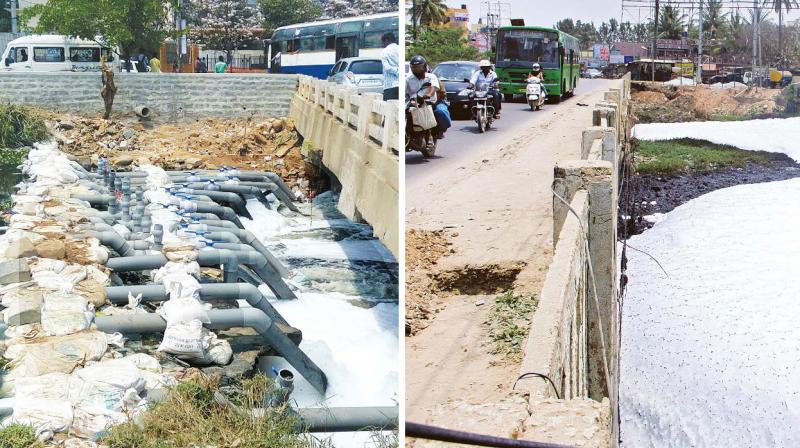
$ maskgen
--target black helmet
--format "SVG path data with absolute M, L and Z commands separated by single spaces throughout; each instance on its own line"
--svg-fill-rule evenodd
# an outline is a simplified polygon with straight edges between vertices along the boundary
M 410 65 L 413 66 L 421 65 L 425 65 L 427 62 L 423 56 L 419 55 L 415 55 L 417 56 L 413 56 L 409 62 Z

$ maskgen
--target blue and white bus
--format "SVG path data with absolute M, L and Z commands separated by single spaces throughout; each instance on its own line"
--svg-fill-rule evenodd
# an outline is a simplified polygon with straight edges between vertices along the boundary
M 296 24 L 278 28 L 266 45 L 270 61 L 269 71 L 276 73 L 303 74 L 325 79 L 334 64 L 342 58 L 351 57 L 380 57 L 383 48 L 381 38 L 386 32 L 393 32 L 399 39 L 399 13 L 388 13 Z

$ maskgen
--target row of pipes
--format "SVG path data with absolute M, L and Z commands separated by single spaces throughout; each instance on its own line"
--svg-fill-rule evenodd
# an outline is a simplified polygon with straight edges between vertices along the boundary
M 287 208 L 295 212 L 299 211 L 292 200 L 293 193 L 276 173 L 238 170 L 167 171 L 171 185 L 164 187 L 169 196 L 169 207 L 182 218 L 169 229 L 153 222 L 145 189 L 149 173 L 141 171 L 115 172 L 106 158 L 100 158 L 96 172 L 90 172 L 76 162 L 71 163 L 83 186 L 92 193 L 72 193 L 71 197 L 88 202 L 94 208 L 81 230 L 112 249 L 119 255 L 109 258 L 106 265 L 113 271 L 112 286 L 105 288 L 111 304 L 126 304 L 129 294 L 141 295 L 144 302 L 166 301 L 169 297 L 165 287 L 158 284 L 124 285 L 117 273 L 146 271 L 162 267 L 169 261 L 162 251 L 164 233 L 201 237 L 197 261 L 200 266 L 222 267 L 223 283 L 201 283 L 200 298 L 227 301 L 243 300 L 249 304 L 248 308 L 214 309 L 208 311 L 208 329 L 252 328 L 281 356 L 321 394 L 325 394 L 328 385 L 326 375 L 299 347 L 302 337 L 301 331 L 290 326 L 257 287 L 263 283 L 281 300 L 296 299 L 295 294 L 285 281 L 291 273 L 241 222 L 239 216 L 252 218 L 246 207 L 247 199 L 255 198 L 270 209 Z M 354 431 L 368 429 L 397 429 L 399 409 L 395 407 L 317 408 L 295 409 L 304 430 L 312 432 Z M 163 333 L 167 322 L 157 313 L 97 316 L 94 322 L 100 331 L 127 334 Z M 292 391 L 294 376 L 290 370 L 275 371 L 281 404 L 287 401 Z M 125 236 L 115 229 L 119 223 L 129 231 Z M 273 397 L 265 397 L 265 404 L 278 405 Z M 4 406 L 0 402 L 0 415 Z

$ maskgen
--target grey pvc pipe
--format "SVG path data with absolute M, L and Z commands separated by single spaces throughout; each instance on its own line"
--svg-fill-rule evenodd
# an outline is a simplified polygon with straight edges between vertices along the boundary
M 238 215 L 243 216 L 249 219 L 253 219 L 246 207 L 246 202 L 239 194 L 231 192 L 221 191 L 215 191 L 196 189 L 190 189 L 192 195 L 203 195 L 207 196 L 217 203 L 223 202 L 229 204 Z
M 106 230 L 106 231 L 88 231 L 86 235 L 96 238 L 104 245 L 111 247 L 123 257 L 128 257 L 136 255 L 136 251 L 134 246 L 130 244 L 115 231 Z M 113 258 L 109 260 L 110 262 Z
M 387 406 L 385 407 L 347 407 L 325 408 L 307 408 L 293 409 L 298 415 L 300 419 L 301 430 L 309 432 L 340 432 L 386 430 L 398 430 L 399 410 L 398 406 Z
M 286 278 L 290 275 L 288 268 L 269 251 L 253 233 L 245 229 L 231 229 L 206 223 L 208 231 L 227 231 L 237 236 L 242 243 L 247 244 L 254 248 L 257 252 L 263 255 L 269 262 L 272 267 L 280 273 L 281 277 Z
M 251 306 L 262 311 L 277 323 L 289 325 L 283 316 L 271 305 L 258 288 L 248 283 L 211 283 L 200 285 L 199 295 L 202 300 L 214 299 L 221 300 L 245 300 Z M 166 289 L 163 285 L 151 284 L 149 285 L 135 285 L 107 287 L 106 292 L 109 301 L 115 304 L 124 304 L 128 302 L 128 293 L 135 295 L 142 294 L 142 299 L 146 302 L 166 301 L 168 296 Z M 300 340 L 295 342 L 299 344 Z
M 205 326 L 210 329 L 222 329 L 246 327 L 255 329 L 275 351 L 286 359 L 288 363 L 323 395 L 327 388 L 327 378 L 317 365 L 275 325 L 268 315 L 256 308 L 242 308 L 240 309 L 210 310 L 206 312 L 211 323 Z M 120 332 L 124 334 L 129 333 L 162 333 L 166 328 L 166 322 L 160 315 L 154 313 L 132 314 L 117 316 L 99 316 L 94 319 L 98 330 L 109 333 Z
M 259 188 L 251 186 L 246 186 L 231 184 L 215 184 L 219 188 L 221 192 L 227 192 L 245 196 L 253 196 L 269 208 L 270 204 L 263 193 Z M 186 184 L 188 188 L 196 189 L 198 191 L 205 191 L 204 189 L 211 184 L 200 182 Z M 248 218 L 252 219 L 252 215 Z
M 90 193 L 71 193 L 70 197 L 85 201 L 94 206 L 97 205 L 107 205 L 112 200 L 113 196 L 104 194 Z
M 230 221 L 237 225 L 238 228 L 242 229 L 244 228 L 238 216 L 231 208 L 217 205 L 193 202 L 193 210 L 185 210 L 191 212 L 212 213 L 223 219 Z M 184 207 L 183 202 L 181 207 Z M 193 201 L 187 201 L 191 203 Z

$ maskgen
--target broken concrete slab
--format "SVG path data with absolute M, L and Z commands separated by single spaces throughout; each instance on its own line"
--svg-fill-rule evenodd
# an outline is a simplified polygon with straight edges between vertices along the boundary
M 31 280 L 31 275 L 28 263 L 23 259 L 16 259 L 7 261 L 0 263 L 0 285 L 8 285 L 14 283 L 26 282 Z M 31 242 L 31 249 L 33 246 Z
M 16 326 L 27 324 L 40 322 L 41 318 L 41 310 L 43 302 L 43 291 L 37 288 L 18 288 L 8 292 L 3 296 L 2 305 L 6 307 L 3 311 L 3 319 L 6 324 Z

